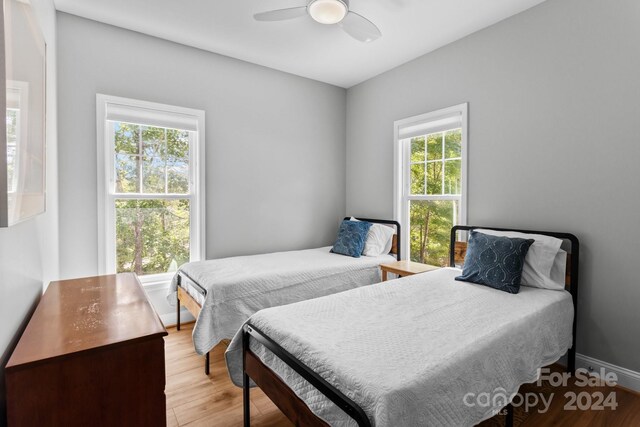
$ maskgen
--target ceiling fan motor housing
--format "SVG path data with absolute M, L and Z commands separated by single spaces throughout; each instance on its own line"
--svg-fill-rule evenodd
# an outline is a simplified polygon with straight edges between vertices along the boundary
M 307 10 L 308 14 L 317 22 L 327 25 L 337 24 L 343 20 L 349 11 L 349 7 L 348 0 L 313 0 L 308 3 Z

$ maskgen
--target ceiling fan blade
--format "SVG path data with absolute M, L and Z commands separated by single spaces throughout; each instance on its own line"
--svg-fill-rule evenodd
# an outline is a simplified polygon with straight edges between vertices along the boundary
M 259 13 L 254 14 L 254 19 L 258 21 L 278 21 L 292 19 L 303 16 L 307 14 L 307 6 L 301 6 L 303 7 L 298 7 L 282 9 L 275 10 Z
M 382 34 L 376 25 L 364 17 L 354 12 L 349 11 L 345 18 L 339 24 L 343 29 L 347 33 L 354 38 L 362 42 L 370 42 L 379 38 Z

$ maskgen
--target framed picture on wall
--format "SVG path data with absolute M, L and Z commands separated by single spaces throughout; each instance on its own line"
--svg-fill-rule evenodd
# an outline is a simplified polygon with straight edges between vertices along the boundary
M 43 35 L 29 0 L 3 0 L 1 43 L 0 78 L 6 83 L 0 86 L 0 100 L 5 104 L 6 120 L 0 122 L 0 227 L 7 227 L 45 212 L 45 89 L 46 67 L 46 46 Z

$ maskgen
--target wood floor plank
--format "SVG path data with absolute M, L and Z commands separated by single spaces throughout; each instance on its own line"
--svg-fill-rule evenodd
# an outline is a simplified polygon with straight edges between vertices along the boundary
M 185 425 L 201 419 L 213 416 L 233 416 L 242 414 L 242 392 L 238 388 L 238 391 L 224 390 L 226 391 L 217 391 L 210 396 L 206 396 L 186 403 L 174 408 L 175 415 L 180 425 Z M 256 412 L 257 408 L 252 404 L 252 412 Z M 227 414 L 231 411 L 234 414 Z
M 241 389 L 231 383 L 225 366 L 224 355 L 227 343 L 219 345 L 211 351 L 211 371 L 209 376 L 204 374 L 204 358 L 195 353 L 191 337 L 193 327 L 193 323 L 184 325 L 179 332 L 174 328 L 169 328 L 169 335 L 165 337 L 166 369 L 167 425 L 172 427 L 179 426 L 197 427 L 202 426 L 242 426 L 243 421 Z M 640 394 L 620 388 L 604 387 L 578 387 L 571 381 L 566 387 L 553 387 L 546 383 L 525 385 L 520 389 L 521 393 L 541 393 L 548 398 L 553 393 L 552 403 L 546 412 L 542 413 L 542 403 L 526 412 L 523 408 L 515 408 L 515 427 L 563 426 L 580 427 L 640 427 Z M 251 427 L 292 427 L 289 421 L 260 389 L 251 389 Z M 566 402 L 565 393 L 570 392 L 580 393 L 585 391 L 591 394 L 598 392 L 608 393 L 615 392 L 618 403 L 617 409 L 600 411 L 595 410 L 569 411 L 564 408 Z M 503 427 L 503 417 L 497 416 L 480 424 L 481 427 Z
M 253 404 L 257 407 L 261 414 L 266 415 L 273 413 L 274 409 L 274 404 L 261 390 L 253 389 L 251 391 L 251 400 Z
M 216 389 L 215 385 L 209 381 L 204 383 L 200 383 L 192 387 L 184 388 L 171 392 L 166 392 L 166 402 L 167 408 L 174 408 L 194 400 L 204 397 L 211 396 L 215 393 Z
M 167 427 L 179 427 L 179 425 L 175 416 L 173 409 L 168 409 L 166 412 L 167 423 Z
M 252 418 L 252 425 L 258 425 L 262 427 L 289 427 L 294 425 L 280 412 L 273 412 L 273 411 L 265 415 L 260 415 Z

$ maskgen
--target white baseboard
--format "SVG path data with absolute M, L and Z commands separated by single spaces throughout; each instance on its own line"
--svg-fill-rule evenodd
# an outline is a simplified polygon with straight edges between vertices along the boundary
M 605 373 L 612 372 L 618 377 L 617 383 L 621 386 L 640 393 L 640 373 L 602 361 L 580 354 L 576 354 L 576 368 L 584 368 L 596 375 L 603 369 Z
M 160 315 L 161 320 L 166 327 L 171 326 L 176 326 L 177 322 L 176 312 L 169 313 L 161 314 Z M 195 319 L 189 311 L 185 309 L 181 309 L 181 323 L 195 321 Z

